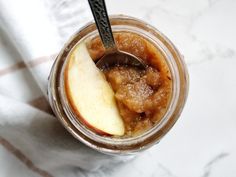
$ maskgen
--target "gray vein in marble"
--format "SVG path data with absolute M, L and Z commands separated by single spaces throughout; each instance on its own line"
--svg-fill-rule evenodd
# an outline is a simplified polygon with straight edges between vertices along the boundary
M 159 170 L 160 169 L 165 173 L 162 175 L 158 177 L 178 177 L 172 173 L 172 171 L 160 162 L 153 161 L 156 163 L 156 164 Z M 153 157 L 151 153 L 149 152 L 147 152 L 146 155 L 149 156 L 150 159 L 154 158 Z M 154 172 L 151 176 L 151 177 L 155 177 L 156 174 Z
M 220 153 L 218 154 L 209 161 L 204 168 L 204 172 L 202 176 L 203 177 L 209 177 L 211 175 L 212 169 L 214 166 L 216 164 L 220 161 L 230 155 L 228 154 L 230 153 L 221 152 L 223 153 Z
M 207 44 L 204 42 L 198 39 L 196 35 L 191 33 L 191 31 L 193 27 L 196 20 L 202 16 L 207 12 L 208 12 L 210 8 L 211 8 L 217 3 L 222 0 L 208 0 L 208 6 L 200 11 L 192 15 L 190 18 L 191 19 L 188 27 L 186 31 L 190 38 L 195 42 L 199 43 L 200 46 L 204 46 L 200 52 L 204 53 L 204 57 L 200 60 L 192 62 L 188 62 L 187 65 L 191 65 L 200 64 L 207 61 L 220 58 L 225 59 L 231 59 L 235 58 L 235 54 L 236 52 L 234 49 L 225 47 L 223 46 L 219 46 L 219 43 L 218 45 L 213 47 L 213 50 L 209 48 Z
M 196 54 L 200 54 L 199 59 L 195 61 L 187 61 L 187 65 L 191 66 L 192 65 L 198 64 L 215 59 L 220 59 L 218 58 L 227 59 L 231 59 L 235 58 L 235 54 L 236 52 L 234 49 L 225 47 L 220 44 L 216 44 L 215 46 L 210 46 L 203 41 L 198 39 L 196 35 L 191 32 L 195 23 L 197 19 L 204 15 L 211 8 L 217 3 L 221 0 L 207 0 L 208 3 L 207 6 L 192 14 L 190 16 L 182 15 L 164 8 L 157 5 L 150 7 L 146 7 L 142 8 L 144 11 L 144 19 L 148 20 L 148 21 L 152 22 L 152 18 L 156 12 L 161 12 L 167 15 L 168 16 L 177 17 L 184 21 L 185 21 L 185 34 L 192 42 L 196 43 L 199 48 Z
M 199 51 L 204 55 L 201 60 L 191 62 L 187 62 L 187 65 L 190 66 L 204 63 L 208 61 L 215 60 L 223 60 L 236 59 L 236 51 L 230 48 L 221 47 L 217 46 L 213 48 L 216 50 L 213 50 L 209 48 L 207 46 L 201 49 L 203 50 Z
M 208 4 L 210 8 L 212 6 L 219 1 L 221 0 L 208 0 Z
M 164 171 L 165 173 L 163 177 L 178 177 L 174 175 L 173 174 L 170 169 L 167 168 L 167 167 L 160 163 L 158 163 L 158 167 Z
M 78 176 L 89 177 L 104 177 L 111 176 L 116 173 L 116 172 L 119 171 L 119 167 L 120 168 L 124 165 L 126 164 L 124 162 L 123 164 L 120 160 L 119 162 L 113 161 L 115 162 L 110 162 L 110 163 L 104 166 L 103 166 L 97 170 L 93 172 L 79 169 L 80 168 L 77 168 Z M 131 163 L 132 163 L 133 159 L 132 159 L 128 162 Z
M 120 162 L 115 162 L 117 163 L 109 163 L 108 165 L 104 166 L 100 169 L 99 170 L 102 177 L 103 175 L 101 174 L 106 174 L 108 176 L 112 176 L 112 174 L 113 174 L 117 171 L 115 170 L 117 167 L 121 167 L 124 163 Z

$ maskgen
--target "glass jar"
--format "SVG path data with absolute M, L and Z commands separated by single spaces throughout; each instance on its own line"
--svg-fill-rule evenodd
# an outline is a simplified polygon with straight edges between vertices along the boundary
M 74 46 L 81 41 L 89 37 L 98 35 L 98 32 L 94 23 L 90 23 L 83 27 L 75 34 L 68 41 L 57 57 L 51 70 L 49 79 L 48 92 L 49 100 L 52 108 L 56 116 L 62 124 L 75 138 L 92 148 L 103 153 L 110 154 L 132 154 L 146 149 L 159 142 L 164 135 L 170 130 L 180 116 L 186 100 L 188 92 L 188 73 L 182 56 L 171 41 L 163 34 L 155 28 L 140 20 L 128 16 L 120 15 L 115 16 L 111 16 L 110 20 L 113 32 L 127 31 L 138 34 L 152 42 L 160 51 L 164 57 L 170 69 L 172 77 L 172 92 L 171 99 L 165 114 L 159 123 L 149 130 L 138 136 L 126 138 L 114 138 L 102 136 L 95 133 L 86 127 L 83 123 L 79 122 L 69 105 L 65 92 L 63 79 L 65 62 L 69 53 Z

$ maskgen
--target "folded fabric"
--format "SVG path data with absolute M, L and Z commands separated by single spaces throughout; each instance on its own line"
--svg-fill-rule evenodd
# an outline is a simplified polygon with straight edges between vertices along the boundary
M 76 167 L 87 170 L 95 170 L 103 166 L 109 165 L 123 161 L 131 157 L 115 157 L 99 153 L 91 149 L 74 139 L 60 124 L 53 115 L 47 113 L 19 101 L 0 95 L 0 142 L 4 144 L 12 149 L 16 149 L 19 158 L 27 163 L 33 170 L 42 175 L 48 175 L 59 168 Z M 57 54 L 65 40 L 83 25 L 89 17 L 86 5 L 84 1 L 56 1 L 24 0 L 20 1 L 10 0 L 0 0 L 0 26 L 23 60 L 19 63 L 14 63 L 16 67 L 20 68 L 27 67 L 30 71 L 44 96 L 46 97 L 47 87 L 47 79 L 56 54 Z M 15 82 L 19 82 L 15 76 L 14 79 L 4 81 L 6 85 L 10 85 Z M 23 96 L 30 100 L 31 95 L 27 93 Z M 24 92 L 23 87 L 18 87 L 18 92 Z M 10 70 L 3 70 L 2 75 L 9 71 Z M 44 106 L 49 107 L 48 103 L 44 102 Z

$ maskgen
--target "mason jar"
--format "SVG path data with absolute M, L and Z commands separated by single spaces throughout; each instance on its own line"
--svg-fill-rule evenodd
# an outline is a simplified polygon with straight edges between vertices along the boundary
M 152 26 L 142 21 L 132 17 L 121 15 L 117 15 L 109 17 L 113 32 L 130 32 L 135 33 L 152 42 L 158 50 L 162 53 L 171 73 L 172 79 L 172 91 L 170 100 L 166 112 L 160 121 L 149 130 L 135 137 L 115 138 L 99 135 L 89 129 L 81 122 L 77 119 L 71 108 L 65 93 L 63 77 L 65 68 L 65 64 L 69 54 L 73 47 L 82 41 L 93 36 L 99 36 L 95 23 L 91 22 L 76 32 L 68 41 L 58 55 L 52 67 L 49 78 L 48 91 L 49 102 L 56 116 L 63 126 L 77 139 L 88 146 L 102 153 L 116 155 L 114 154 L 122 155 L 133 154 L 144 150 L 158 143 L 174 125 L 181 113 L 185 104 L 188 92 L 188 74 L 186 66 L 183 60 L 183 57 L 171 41 L 162 33 Z

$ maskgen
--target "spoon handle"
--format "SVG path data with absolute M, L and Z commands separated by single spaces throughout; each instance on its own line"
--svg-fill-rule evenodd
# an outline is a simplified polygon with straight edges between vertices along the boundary
M 107 51 L 111 51 L 116 50 L 116 45 L 114 40 L 110 23 L 107 12 L 105 2 L 104 0 L 88 0 L 93 16 L 101 38 L 103 44 Z

